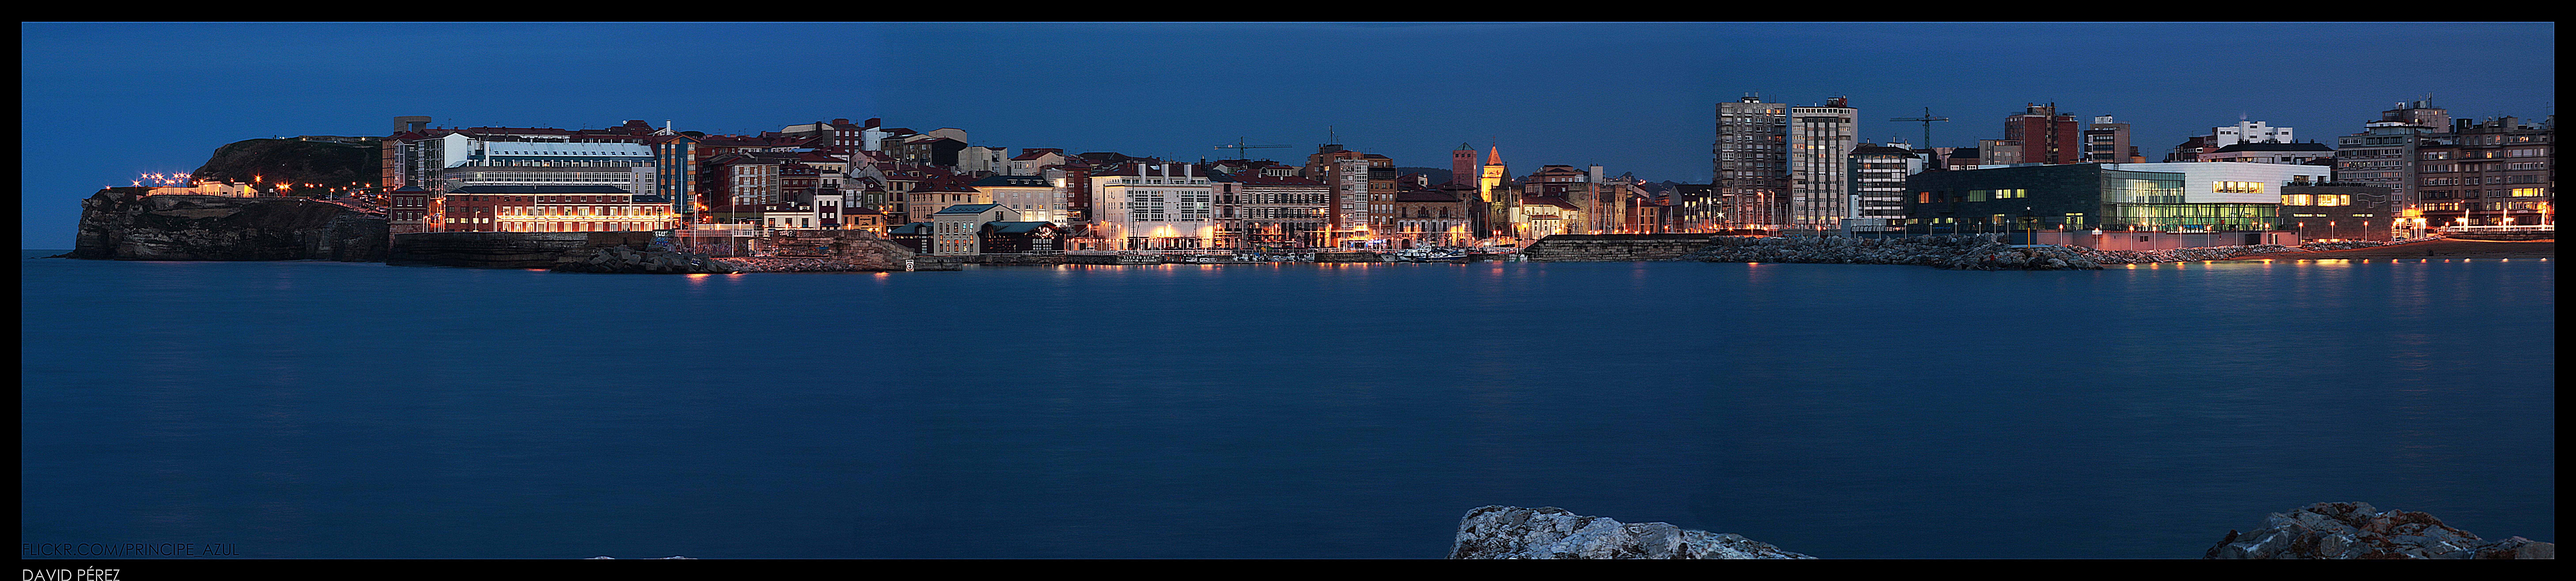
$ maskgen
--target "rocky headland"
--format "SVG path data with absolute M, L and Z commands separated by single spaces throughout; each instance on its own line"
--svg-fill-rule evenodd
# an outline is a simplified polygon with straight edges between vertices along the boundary
M 355 207 L 306 198 L 272 197 L 249 198 L 197 195 L 143 195 L 150 188 L 107 188 L 84 200 L 74 247 L 68 258 L 113 260 L 226 261 L 321 260 L 373 263 L 387 259 L 387 229 L 384 215 Z
M 2321 503 L 2270 515 L 2249 532 L 2230 531 L 2203 555 L 2208 559 L 2554 559 L 2554 544 L 2517 537 L 2487 541 L 2472 533 L 2445 525 L 2431 514 L 2399 510 L 2381 511 L 2364 502 Z
M 1580 516 L 1556 507 L 1530 508 L 1489 505 L 1469 511 L 1460 521 L 1450 559 L 1814 559 L 1737 535 L 1685 529 L 1662 522 L 1627 524 L 1606 517 Z

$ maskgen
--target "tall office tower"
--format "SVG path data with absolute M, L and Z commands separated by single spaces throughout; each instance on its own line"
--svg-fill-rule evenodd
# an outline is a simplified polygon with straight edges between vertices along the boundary
M 2092 163 L 2141 163 L 2144 161 L 2133 159 L 2129 124 L 2115 122 L 2113 116 L 2107 114 L 2093 118 L 2092 127 L 2083 131 L 2083 148 L 2081 161 Z
M 1746 96 L 1735 102 L 1717 104 L 1716 141 L 1713 146 L 1712 195 L 1725 228 L 1775 228 L 1780 222 L 1773 211 L 1789 189 L 1787 143 L 1789 111 L 1785 103 L 1763 103 L 1758 96 Z
M 2025 113 L 2007 116 L 2004 140 L 2022 142 L 2022 162 L 2029 163 L 2058 164 L 2077 163 L 2082 159 L 2079 143 L 2080 126 L 2073 116 L 2058 114 L 2054 103 L 2044 106 L 2033 104 L 2026 105 Z
M 1857 207 L 1850 188 L 1849 157 L 1857 145 L 1857 110 L 1848 106 L 1845 97 L 1827 99 L 1825 106 L 1791 107 L 1788 131 L 1789 194 L 1779 210 L 1789 227 L 1808 230 L 1838 229 Z

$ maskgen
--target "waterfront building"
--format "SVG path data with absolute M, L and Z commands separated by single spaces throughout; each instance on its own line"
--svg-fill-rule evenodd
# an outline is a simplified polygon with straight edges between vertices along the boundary
M 1578 234 L 1569 230 L 1569 224 L 1582 220 L 1583 208 L 1561 197 L 1538 195 L 1523 195 L 1519 201 L 1511 207 L 1510 223 L 1513 237 L 1521 240 L 1534 241 L 1558 234 Z
M 2372 240 L 2382 241 L 2391 239 L 2393 218 L 2390 205 L 2390 191 L 2384 187 L 2354 184 L 2310 183 L 2293 182 L 2281 187 L 2280 230 L 2296 233 L 2302 241 Z
M 925 222 L 914 222 L 891 227 L 886 230 L 884 236 L 887 241 L 904 246 L 918 254 L 931 254 L 933 230 L 932 224 Z
M 1203 249 L 1213 247 L 1216 223 L 1213 211 L 1214 187 L 1209 178 L 1191 164 L 1149 163 L 1129 163 L 1121 167 L 1108 168 L 1090 178 L 1093 193 L 1105 203 L 1097 204 L 1096 219 L 1090 221 L 1093 235 L 1117 250 Z
M 1885 146 L 1873 144 L 1862 144 L 1850 154 L 1849 189 L 1852 193 L 1854 210 L 1847 229 L 1858 232 L 1874 232 L 1889 231 L 1907 215 L 1903 199 L 1906 192 L 1906 177 L 1923 171 L 1925 161 L 1912 150 L 1900 145 Z
M 949 205 L 932 214 L 928 223 L 932 226 L 930 255 L 970 255 L 982 253 L 986 224 L 997 222 L 1018 222 L 1019 212 L 999 204 L 977 203 Z
M 1713 149 L 1712 181 L 1715 201 L 1721 208 L 1704 214 L 1720 215 L 1725 229 L 1775 229 L 1783 222 L 1777 211 L 1790 189 L 1788 142 L 1788 107 L 1782 103 L 1765 103 L 1755 96 L 1746 96 L 1735 102 L 1717 104 L 1716 140 Z
M 389 234 L 400 234 L 432 231 L 427 227 L 431 206 L 436 193 L 416 185 L 406 185 L 391 191 L 387 197 L 387 217 Z
M 2389 188 L 2392 193 L 2394 207 L 2421 210 L 2423 202 L 2418 175 L 2417 150 L 2423 139 L 2443 132 L 2451 125 L 2448 111 L 2420 100 L 2411 102 L 2399 102 L 2392 109 L 2383 111 L 2379 120 L 2366 123 L 2362 132 L 2339 137 L 2335 155 L 2336 163 L 2333 181 L 2368 184 Z
M 1907 222 L 1898 229 L 1918 233 L 1952 233 L 2087 230 L 2128 231 L 2251 232 L 2276 230 L 2279 225 L 2280 188 L 2290 183 L 2285 174 L 2267 182 L 2261 177 L 2204 171 L 2186 174 L 2177 167 L 2216 166 L 2251 169 L 2290 168 L 2301 166 L 2178 163 L 2174 164 L 2103 164 L 2027 165 L 2015 167 L 1921 173 L 1908 177 Z M 2197 186 L 2199 190 L 2216 192 L 2194 195 L 2191 183 L 2214 177 L 2235 178 Z
M 994 199 L 984 191 L 970 185 L 974 180 L 961 176 L 943 174 L 919 177 L 903 194 L 904 202 L 903 210 L 911 222 L 932 222 L 932 216 L 952 205 L 963 204 L 995 204 Z
M 1857 145 L 1857 109 L 1849 106 L 1845 97 L 1833 97 L 1822 106 L 1791 107 L 1789 131 L 1789 194 L 1780 211 L 1786 226 L 1809 231 L 1839 230 L 1844 221 L 1852 217 L 1853 206 L 1850 194 L 1849 156 Z
M 2477 121 L 2454 119 L 2449 133 L 2421 136 L 2415 155 L 2406 161 L 2414 166 L 2415 184 L 2419 189 L 2418 215 L 2428 227 L 2554 224 L 2554 114 L 2537 124 L 2523 123 L 2511 116 Z
M 1061 189 L 1052 181 L 1040 176 L 1006 175 L 991 175 L 968 184 L 994 203 L 1015 209 L 1026 220 L 1062 223 L 1066 222 Z
M 2153 163 L 2149 164 L 2103 164 L 2106 168 L 2129 171 L 2168 172 L 2183 175 L 2182 194 L 2185 203 L 2276 203 L 2284 184 L 2328 181 L 2330 168 L 2325 166 L 2240 163 Z
M 1065 231 L 1056 224 L 1040 221 L 999 221 L 985 223 L 981 226 L 979 253 L 1002 253 L 1056 252 L 1064 249 Z
M 1672 197 L 1675 229 L 1682 232 L 1713 233 L 1728 228 L 1727 206 L 1721 203 L 1715 193 L 1716 185 L 1690 184 L 1678 184 Z
M 1330 189 L 1324 182 L 1297 176 L 1275 176 L 1256 170 L 1210 180 L 1227 211 L 1219 215 L 1218 239 L 1227 241 L 1222 247 L 1253 249 L 1295 249 L 1329 246 L 1325 239 L 1329 224 L 1328 218 Z
M 435 212 L 436 222 L 429 224 L 429 231 L 540 232 L 639 231 L 671 229 L 681 225 L 668 200 L 656 194 L 636 194 L 615 186 L 597 185 L 467 185 L 444 193 Z
M 1600 234 L 1615 233 L 1623 225 L 1621 187 L 1606 178 L 1601 166 L 1592 165 L 1585 169 L 1577 169 L 1569 165 L 1544 165 L 1541 170 L 1521 178 L 1523 199 L 1540 198 L 1573 205 L 1576 211 L 1571 213 L 1561 213 L 1545 210 L 1525 216 L 1555 216 L 1555 233 L 1574 234 Z
M 1334 246 L 1363 246 L 1383 242 L 1383 237 L 1372 235 L 1371 230 L 1387 230 L 1392 219 L 1396 172 L 1393 161 L 1386 156 L 1346 150 L 1341 144 L 1323 144 L 1308 160 L 1302 176 L 1323 182 L 1331 188 L 1328 231 Z
M 1395 217 L 1390 225 L 1400 248 L 1428 245 L 1463 246 L 1472 244 L 1476 238 L 1468 231 L 1467 208 L 1465 200 L 1447 191 L 1423 188 L 1401 191 L 1394 195 Z

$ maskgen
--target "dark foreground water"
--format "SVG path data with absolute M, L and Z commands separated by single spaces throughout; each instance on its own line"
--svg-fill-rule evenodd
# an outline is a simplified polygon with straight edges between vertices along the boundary
M 2553 262 L 2212 263 L 2082 272 L 1957 272 L 1905 266 L 1662 263 L 991 268 L 962 272 L 695 276 L 589 275 L 327 263 L 136 263 L 22 260 L 22 543 L 225 543 L 249 557 L 1443 557 L 1460 514 L 1480 505 L 1558 506 L 1583 514 L 1736 533 L 1821 557 L 2196 557 L 2228 530 L 2312 501 L 2359 501 L 2431 513 L 2474 533 L 2554 541 Z

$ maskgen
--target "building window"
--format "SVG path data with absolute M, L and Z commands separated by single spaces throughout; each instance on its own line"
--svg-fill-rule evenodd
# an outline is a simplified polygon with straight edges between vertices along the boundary
M 2213 192 L 2218 193 L 2248 193 L 2259 194 L 2264 192 L 2264 182 L 2234 181 L 2220 181 L 2213 183 Z

